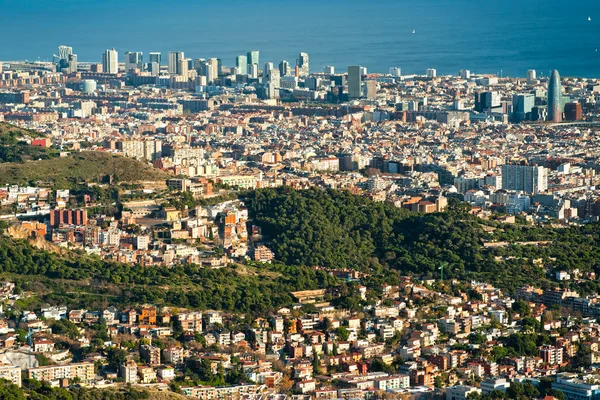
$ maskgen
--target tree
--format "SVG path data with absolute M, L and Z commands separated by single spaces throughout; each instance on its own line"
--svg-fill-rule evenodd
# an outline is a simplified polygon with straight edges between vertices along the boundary
M 44 354 L 39 353 L 35 355 L 35 357 L 39 364 L 39 366 L 47 366 L 52 364 L 52 360 L 44 355 Z
M 336 337 L 341 341 L 347 341 L 350 335 L 350 331 L 345 327 L 337 327 L 335 333 L 336 331 Z
M 572 362 L 573 366 L 587 368 L 591 365 L 591 361 L 590 357 L 591 351 L 589 347 L 583 345 L 579 345 L 578 349 L 575 356 L 573 358 Z
M 7 400 L 26 400 L 24 393 L 17 385 L 15 385 L 8 381 L 1 379 L 0 382 L 0 399 Z
M 521 383 L 517 382 L 513 382 L 506 392 L 510 399 L 524 399 L 522 400 L 531 399 L 537 399 L 540 395 L 539 391 L 533 384 L 529 382 Z
M 499 346 L 493 346 L 491 350 L 490 359 L 491 359 L 496 362 L 508 356 L 509 352 L 507 348 Z
M 114 370 L 118 371 L 121 365 L 127 360 L 128 352 L 124 350 L 119 348 L 112 347 L 107 350 L 107 359 L 109 367 Z
M 180 386 L 177 382 L 173 381 L 172 380 L 169 384 L 169 389 L 173 392 L 180 394 L 182 393 L 181 387 Z
M 551 387 L 546 393 L 546 395 L 554 397 L 559 400 L 566 400 L 567 398 L 565 393 L 557 389 L 552 389 Z
M 319 355 L 316 353 L 315 353 L 312 360 L 313 372 L 316 376 L 317 375 L 321 374 L 320 364 Z
M 51 326 L 52 332 L 55 334 L 62 335 L 74 340 L 80 336 L 79 329 L 73 322 L 66 319 L 59 319 L 54 322 Z
M 386 372 L 392 375 L 395 371 L 394 367 L 383 362 L 384 361 L 380 358 L 374 358 L 371 362 L 370 367 L 370 371 L 375 372 Z
M 289 373 L 285 372 L 279 384 L 279 391 L 282 393 L 287 394 L 291 393 L 292 390 L 294 385 L 294 381 L 290 377 Z
M 487 342 L 487 338 L 485 335 L 478 333 L 471 333 L 468 338 L 469 338 L 470 343 L 475 344 L 484 344 Z
M 534 318 L 530 317 L 526 317 L 522 319 L 521 324 L 522 325 L 524 330 L 528 330 L 528 329 L 534 332 L 538 331 L 540 327 L 540 322 Z
M 248 379 L 244 372 L 240 364 L 237 364 L 227 372 L 227 374 L 225 380 L 227 383 L 232 385 L 239 384 L 243 383 L 248 381 Z

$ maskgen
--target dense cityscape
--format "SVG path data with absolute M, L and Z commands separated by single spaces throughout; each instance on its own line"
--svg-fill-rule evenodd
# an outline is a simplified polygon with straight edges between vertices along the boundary
M 13 61 L 0 63 L 0 266 L 1 277 L 0 398 L 70 399 L 111 398 L 288 399 L 600 399 L 600 191 L 600 79 L 561 77 L 559 72 L 523 71 L 524 79 L 463 70 L 441 77 L 434 68 L 406 76 L 398 65 L 381 74 L 362 67 L 311 69 L 309 53 L 299 52 L 297 60 L 261 63 L 259 49 L 229 60 L 188 58 L 182 50 L 164 54 L 108 49 L 94 62 L 82 62 L 71 47 L 60 45 L 52 62 Z

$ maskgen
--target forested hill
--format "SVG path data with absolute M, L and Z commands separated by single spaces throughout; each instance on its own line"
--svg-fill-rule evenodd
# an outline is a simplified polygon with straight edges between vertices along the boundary
M 270 241 L 277 259 L 289 265 L 348 267 L 366 271 L 390 268 L 406 273 L 427 274 L 438 277 L 440 264 L 446 261 L 445 276 L 489 281 L 508 289 L 515 289 L 525 283 L 551 285 L 547 279 L 553 270 L 578 268 L 582 271 L 592 270 L 600 274 L 600 228 L 598 224 L 556 230 L 548 226 L 536 227 L 519 224 L 512 225 L 482 220 L 467 213 L 464 204 L 452 201 L 446 213 L 416 214 L 385 203 L 373 202 L 363 197 L 340 191 L 314 189 L 298 191 L 283 187 L 278 189 L 263 189 L 249 194 L 246 200 L 252 222 L 262 227 L 263 233 Z M 515 245 L 515 242 L 552 241 L 548 246 Z M 511 245 L 487 249 L 483 243 L 507 241 Z
M 66 251 L 60 255 L 36 248 L 24 240 L 16 240 L 0 234 L 0 278 L 18 283 L 19 289 L 35 292 L 40 304 L 68 304 L 73 308 L 82 307 L 91 308 L 112 305 L 123 306 L 148 303 L 200 309 L 215 309 L 233 312 L 252 313 L 258 315 L 293 303 L 292 291 L 314 289 L 334 286 L 338 283 L 336 279 L 322 271 L 300 266 L 287 266 L 277 263 L 266 265 L 234 265 L 217 269 L 209 269 L 190 264 L 167 267 L 148 267 L 118 263 Z
M 560 284 L 551 280 L 552 272 L 562 270 L 600 273 L 600 224 L 560 229 L 483 221 L 469 214 L 461 203 L 452 203 L 447 212 L 438 214 L 416 214 L 341 191 L 327 191 L 316 189 L 297 191 L 287 188 L 257 190 L 245 196 L 253 223 L 261 225 L 279 261 L 271 264 L 238 264 L 219 269 L 208 269 L 195 265 L 179 265 L 170 268 L 120 264 L 70 252 L 59 255 L 35 248 L 26 241 L 13 239 L 0 234 L 0 277 L 17 283 L 20 289 L 37 293 L 35 299 L 41 304 L 69 304 L 73 307 L 100 308 L 105 306 L 149 303 L 203 309 L 215 309 L 259 315 L 293 303 L 291 291 L 345 286 L 339 280 L 312 266 L 349 267 L 368 272 L 361 283 L 375 290 L 384 282 L 396 285 L 401 274 L 424 274 L 439 278 L 441 262 L 448 262 L 444 270 L 445 277 L 486 281 L 512 291 L 527 283 L 547 288 Z M 597 280 L 586 279 L 559 283 L 583 294 L 598 293 Z M 552 242 L 542 246 L 517 244 L 539 240 Z M 488 242 L 508 242 L 505 246 L 491 248 L 483 245 Z M 35 307 L 28 302 L 28 309 Z

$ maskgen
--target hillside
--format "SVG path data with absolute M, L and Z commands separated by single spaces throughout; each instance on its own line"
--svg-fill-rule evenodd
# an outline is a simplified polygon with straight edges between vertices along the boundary
M 30 138 L 34 138 L 45 137 L 42 133 L 29 129 L 22 128 L 11 124 L 7 122 L 0 122 L 0 136 L 10 135 L 15 136 L 21 138 L 29 137 Z
M 566 228 L 538 227 L 519 224 L 507 225 L 491 221 L 483 221 L 468 213 L 461 203 L 451 201 L 448 212 L 429 214 L 411 213 L 385 203 L 376 203 L 346 192 L 316 189 L 296 191 L 283 187 L 278 189 L 261 189 L 249 194 L 246 201 L 252 223 L 260 226 L 278 260 L 289 265 L 355 268 L 365 272 L 396 270 L 403 274 L 422 274 L 440 278 L 440 266 L 445 262 L 444 277 L 449 278 L 472 279 L 493 283 L 511 291 L 527 283 L 547 287 L 555 285 L 551 280 L 553 271 L 561 269 L 600 273 L 600 224 Z M 596 283 L 587 281 L 586 285 L 573 285 L 573 289 L 583 293 L 597 291 Z M 505 242 L 512 245 L 492 247 L 483 244 Z M 519 244 L 539 241 L 548 242 L 544 246 Z
M 290 292 L 334 286 L 338 281 L 324 272 L 304 267 L 286 266 L 281 264 L 233 266 L 216 269 L 206 269 L 196 265 L 182 265 L 171 268 L 151 268 L 102 260 L 96 257 L 67 252 L 59 254 L 36 248 L 27 241 L 0 236 L 0 276 L 16 283 L 25 290 L 34 291 L 40 303 L 59 304 L 69 303 L 72 308 L 101 306 L 106 300 L 114 305 L 123 306 L 133 303 L 149 303 L 179 307 L 188 307 L 260 314 L 293 304 Z
M 18 127 L 4 122 L 0 122 L 0 162 L 10 162 L 21 163 L 28 160 L 45 160 L 59 157 L 59 151 L 55 149 L 31 146 L 26 141 L 44 136 L 41 133 L 31 130 Z
M 384 283 L 397 284 L 401 275 L 427 275 L 440 278 L 439 267 L 445 262 L 444 277 L 490 282 L 511 292 L 527 283 L 547 289 L 559 285 L 571 288 L 583 295 L 598 292 L 600 284 L 593 280 L 555 282 L 552 278 L 553 271 L 562 270 L 600 273 L 600 223 L 568 228 L 536 227 L 518 224 L 508 225 L 492 221 L 483 221 L 469 214 L 461 204 L 452 202 L 448 212 L 436 214 L 416 214 L 345 192 L 315 189 L 298 191 L 283 187 L 278 189 L 262 189 L 245 195 L 252 223 L 260 225 L 278 261 L 268 264 L 249 263 L 208 270 L 196 265 L 180 265 L 168 268 L 121 264 L 67 251 L 59 254 L 35 247 L 27 241 L 0 235 L 0 278 L 16 283 L 19 288 L 36 293 L 39 304 L 70 304 L 72 308 L 151 303 L 166 306 L 221 310 L 259 315 L 294 303 L 291 291 L 334 288 L 342 297 L 335 300 L 345 308 L 360 309 L 362 303 L 350 301 L 353 294 L 346 284 L 314 266 L 355 268 L 364 272 L 361 284 L 376 290 Z M 516 244 L 533 241 L 548 241 L 542 246 Z M 512 245 L 485 247 L 489 242 L 506 242 Z
M 44 160 L 29 161 L 22 163 L 6 163 L 0 164 L 0 184 L 25 184 L 29 182 L 52 182 L 57 187 L 67 187 L 71 184 L 82 181 L 89 182 L 101 182 L 109 175 L 113 175 L 113 182 L 157 181 L 167 179 L 170 174 L 142 162 L 128 158 L 101 152 L 90 152 L 72 153 L 66 157 Z

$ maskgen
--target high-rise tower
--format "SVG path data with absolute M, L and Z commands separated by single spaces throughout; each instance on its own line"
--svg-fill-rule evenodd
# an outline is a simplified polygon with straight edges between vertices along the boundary
M 280 75 L 281 76 L 286 76 L 290 75 L 291 71 L 290 68 L 290 64 L 286 60 L 282 60 L 279 65 Z
M 104 52 L 102 56 L 103 72 L 110 74 L 116 74 L 119 72 L 118 63 L 118 52 L 114 49 L 109 49 Z
M 239 75 L 247 75 L 248 71 L 248 61 L 247 57 L 248 56 L 240 55 L 236 57 L 236 63 L 237 71 Z
M 125 68 L 126 72 L 128 72 L 132 69 L 138 68 L 142 69 L 143 57 L 143 53 L 141 52 L 133 52 L 127 51 L 129 52 L 125 52 Z
M 181 65 L 180 61 L 182 61 L 185 59 L 184 52 L 169 52 L 168 55 L 168 70 L 169 74 L 175 75 L 177 74 L 181 74 L 181 70 L 180 72 L 179 67 Z
M 299 52 L 299 57 L 297 60 L 296 66 L 298 67 L 300 77 L 301 76 L 308 76 L 310 72 L 309 63 L 309 57 L 307 53 L 301 52 L 300 54 Z
M 348 95 L 349 99 L 359 99 L 362 95 L 362 83 L 361 66 L 348 66 Z
M 561 93 L 561 85 L 560 76 L 557 70 L 553 70 L 549 81 L 548 88 L 548 120 L 557 123 L 562 121 Z
M 161 53 L 159 52 L 150 52 L 149 55 L 149 62 L 152 63 L 156 63 L 160 64 L 161 62 Z
M 259 54 L 260 54 L 258 50 L 254 50 L 247 52 L 247 62 L 248 66 L 252 65 L 253 64 L 259 64 Z

